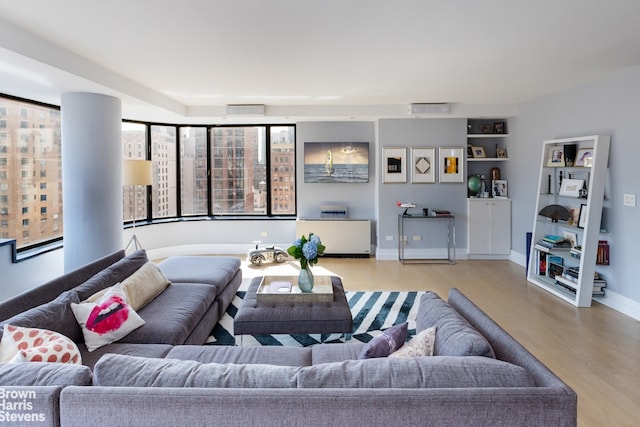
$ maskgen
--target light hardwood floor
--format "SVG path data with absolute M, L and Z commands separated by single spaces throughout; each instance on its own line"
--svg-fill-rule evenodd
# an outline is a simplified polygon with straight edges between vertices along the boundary
M 450 288 L 457 287 L 578 393 L 578 425 L 583 426 L 640 426 L 640 322 L 597 303 L 590 308 L 576 308 L 540 289 L 527 283 L 524 268 L 509 261 L 458 261 L 456 265 L 440 264 L 402 264 L 397 261 L 381 261 L 374 258 L 362 259 L 324 257 L 314 269 L 320 267 L 342 277 L 345 290 L 433 290 L 445 299 Z

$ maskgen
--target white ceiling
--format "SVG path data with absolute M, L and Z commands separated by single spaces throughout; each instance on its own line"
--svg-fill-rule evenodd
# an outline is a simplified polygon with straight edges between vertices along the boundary
M 375 117 L 406 116 L 409 102 L 451 102 L 453 114 L 498 115 L 517 110 L 517 104 L 588 81 L 621 68 L 640 65 L 640 0 L 333 0 L 313 1 L 289 0 L 184 0 L 178 1 L 136 0 L 87 1 L 83 0 L 0 0 L 0 92 L 59 105 L 60 94 L 69 91 L 93 91 L 121 97 L 125 118 L 186 123 L 211 122 L 225 116 L 225 104 L 266 104 L 268 117 L 280 119 Z

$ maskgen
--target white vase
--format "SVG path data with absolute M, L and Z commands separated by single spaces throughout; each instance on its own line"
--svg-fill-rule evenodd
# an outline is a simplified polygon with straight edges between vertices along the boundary
M 298 278 L 298 286 L 302 292 L 307 293 L 311 293 L 314 285 L 314 280 L 312 272 L 309 268 L 304 268 L 300 270 Z

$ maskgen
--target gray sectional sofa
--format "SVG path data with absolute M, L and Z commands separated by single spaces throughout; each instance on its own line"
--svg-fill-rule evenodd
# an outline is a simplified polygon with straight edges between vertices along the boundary
M 81 426 L 100 424 L 103 419 L 111 425 L 150 426 L 201 425 L 248 426 L 368 426 L 419 425 L 442 426 L 576 426 L 577 396 L 571 389 L 458 290 L 451 289 L 447 303 L 434 293 L 426 293 L 421 300 L 416 321 L 417 331 L 436 326 L 434 355 L 430 357 L 357 359 L 365 344 L 354 342 L 318 345 L 306 348 L 217 346 L 191 340 L 195 326 L 179 343 L 114 343 L 86 366 L 49 364 L 0 364 L 0 389 L 15 392 L 36 392 L 30 397 L 34 415 L 46 419 L 46 425 Z M 176 283 L 206 282 L 211 273 L 198 257 L 174 257 L 159 264 L 163 272 Z M 216 291 L 225 303 L 225 288 Z M 170 304 L 168 299 L 156 303 Z

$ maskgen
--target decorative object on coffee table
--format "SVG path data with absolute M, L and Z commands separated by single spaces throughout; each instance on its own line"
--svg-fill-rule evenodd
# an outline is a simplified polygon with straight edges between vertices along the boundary
M 311 292 L 314 284 L 311 269 L 313 265 L 318 263 L 318 257 L 324 255 L 325 246 L 321 242 L 320 237 L 312 233 L 309 233 L 309 237 L 303 236 L 295 241 L 287 250 L 288 254 L 299 260 L 301 268 L 298 279 L 298 285 L 301 291 L 306 292 Z

